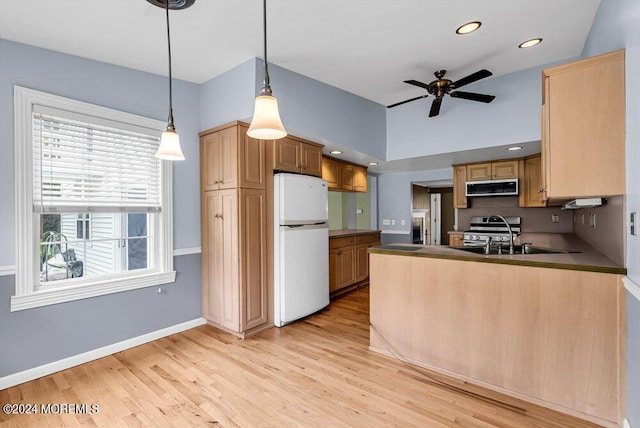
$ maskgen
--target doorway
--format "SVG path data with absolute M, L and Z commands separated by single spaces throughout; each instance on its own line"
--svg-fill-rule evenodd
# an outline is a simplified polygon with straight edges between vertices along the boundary
M 440 185 L 436 187 L 430 186 L 426 183 L 412 183 L 412 242 L 427 245 L 449 245 L 449 236 L 448 232 L 454 229 L 455 219 L 455 210 L 453 206 L 453 187 Z

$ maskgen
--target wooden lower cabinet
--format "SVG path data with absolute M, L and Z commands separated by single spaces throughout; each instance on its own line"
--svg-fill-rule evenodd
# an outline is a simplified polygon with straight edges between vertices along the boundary
M 369 279 L 369 265 L 368 248 L 374 246 L 380 245 L 380 232 L 374 232 L 369 234 L 362 234 L 344 237 L 331 238 L 329 244 L 329 273 L 330 277 L 329 282 L 330 294 L 335 295 L 348 290 L 359 284 Z
M 266 253 L 262 250 L 267 246 L 266 201 L 265 191 L 256 189 L 229 189 L 202 193 L 202 303 L 203 315 L 210 323 L 242 337 L 247 331 L 266 325 L 268 316 L 267 273 Z
M 449 236 L 449 245 L 452 246 L 462 246 L 464 245 L 463 238 L 463 234 L 462 232 L 456 233 L 451 233 L 450 231 Z

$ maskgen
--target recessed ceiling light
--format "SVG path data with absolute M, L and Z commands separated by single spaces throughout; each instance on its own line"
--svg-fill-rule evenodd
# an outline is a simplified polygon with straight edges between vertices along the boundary
M 377 166 L 378 164 L 378 162 L 369 162 L 368 165 L 371 166 Z
M 527 48 L 535 46 L 541 43 L 543 39 L 541 38 L 536 38 L 532 39 L 525 41 L 518 45 L 519 48 Z
M 473 21 L 465 24 L 459 27 L 456 31 L 457 34 L 461 35 L 470 33 L 475 31 L 480 28 L 481 24 L 482 25 L 480 21 Z
M 338 150 L 334 150 L 330 151 L 330 154 L 337 155 L 339 155 L 343 153 L 342 151 Z
M 514 151 L 521 150 L 522 148 L 522 146 L 513 146 L 506 149 L 509 151 Z

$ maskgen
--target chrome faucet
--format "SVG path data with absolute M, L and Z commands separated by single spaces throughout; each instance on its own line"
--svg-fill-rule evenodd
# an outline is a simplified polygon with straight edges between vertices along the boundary
M 514 254 L 514 243 L 513 232 L 510 225 L 504 217 L 500 215 L 493 215 L 489 217 L 490 220 L 494 218 L 497 218 L 504 222 L 504 223 L 507 227 L 509 235 L 509 254 L 512 255 Z

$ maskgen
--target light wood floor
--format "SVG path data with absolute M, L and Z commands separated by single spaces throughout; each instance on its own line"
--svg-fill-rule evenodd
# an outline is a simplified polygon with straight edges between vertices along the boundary
M 404 363 L 367 351 L 369 335 L 368 318 L 362 307 L 368 307 L 368 293 L 366 288 L 331 303 L 330 308 L 318 314 L 280 329 L 274 328 L 242 342 L 209 326 L 203 326 L 14 387 L 0 391 L 0 403 L 55 403 L 98 404 L 99 412 L 95 414 L 37 415 L 8 416 L 0 412 L 1 427 L 90 426 L 176 426 L 301 427 L 433 427 L 456 426 L 479 427 L 585 427 L 594 425 L 511 399 L 512 407 L 481 399 L 432 382 L 424 370 L 417 371 Z M 457 386 L 468 386 L 449 380 Z

